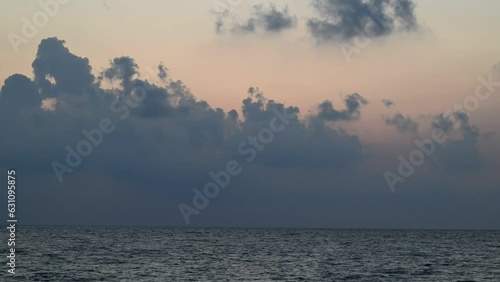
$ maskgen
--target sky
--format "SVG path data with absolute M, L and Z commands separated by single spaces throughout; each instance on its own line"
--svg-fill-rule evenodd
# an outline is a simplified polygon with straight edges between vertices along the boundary
M 23 1 L 3 1 L 0 13 L 0 169 L 17 169 L 20 219 L 26 224 L 295 227 L 350 228 L 500 228 L 500 177 L 496 174 L 500 167 L 498 109 L 500 105 L 500 40 L 495 29 L 500 23 L 498 1 L 327 0 L 251 1 L 230 0 L 176 1 L 61 0 Z

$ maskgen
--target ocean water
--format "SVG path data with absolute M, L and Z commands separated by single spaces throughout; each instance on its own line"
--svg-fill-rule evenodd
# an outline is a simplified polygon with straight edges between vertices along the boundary
M 17 253 L 16 276 L 7 275 L 6 259 L 3 255 L 1 281 L 271 281 L 275 280 L 290 281 L 500 281 L 500 231 L 442 231 L 287 229 L 196 229 L 172 228 L 59 227 L 22 227 L 17 230 Z M 6 241 L 2 240 L 2 254 L 7 254 Z

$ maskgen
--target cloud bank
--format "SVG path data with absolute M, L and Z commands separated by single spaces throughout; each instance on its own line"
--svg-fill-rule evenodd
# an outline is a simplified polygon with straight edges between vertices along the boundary
M 364 109 L 370 107 L 369 100 L 359 93 L 348 94 L 339 104 L 331 100 L 319 101 L 313 109 L 304 109 L 273 100 L 256 86 L 243 89 L 241 109 L 223 110 L 197 98 L 181 80 L 175 79 L 165 65 L 159 64 L 153 73 L 142 72 L 133 58 L 122 56 L 111 59 L 108 67 L 96 73 L 87 59 L 72 53 L 59 38 L 48 38 L 41 41 L 32 65 L 33 75 L 11 74 L 0 89 L 0 123 L 3 133 L 0 143 L 1 167 L 7 169 L 7 165 L 18 169 L 25 184 L 20 196 L 26 203 L 23 216 L 29 224 L 110 224 L 184 224 L 176 205 L 192 198 L 192 189 L 206 183 L 210 171 L 219 171 L 230 160 L 244 161 L 252 158 L 241 174 L 202 216 L 192 220 L 195 225 L 226 226 L 252 225 L 398 227 L 387 223 L 402 222 L 408 218 L 419 218 L 408 227 L 438 227 L 447 214 L 455 212 L 463 215 L 477 212 L 474 218 L 481 218 L 481 213 L 498 214 L 498 192 L 485 193 L 476 203 L 468 203 L 471 182 L 467 179 L 453 180 L 466 173 L 476 173 L 485 184 L 480 187 L 491 188 L 497 184 L 487 170 L 488 163 L 478 148 L 483 136 L 465 113 L 457 112 L 448 117 L 439 114 L 429 126 L 441 129 L 449 135 L 447 141 L 439 146 L 428 165 L 432 171 L 422 170 L 404 184 L 407 190 L 392 197 L 383 177 L 383 169 L 392 169 L 400 152 L 384 150 L 366 143 L 349 125 L 364 122 Z M 276 112 L 288 117 L 286 129 L 279 133 L 270 144 L 255 143 L 253 138 L 276 117 Z M 404 132 L 427 128 L 409 118 L 397 114 L 384 121 Z M 468 226 L 498 226 L 498 218 L 489 217 L 484 222 L 470 221 Z M 392 150 L 401 141 L 388 139 L 386 146 Z M 447 209 L 451 197 L 458 208 Z M 450 222 L 450 227 L 460 227 L 461 221 Z M 79 151 L 87 152 L 78 159 L 74 154 Z M 422 213 L 422 205 L 430 208 Z M 59 184 L 57 170 L 63 181 Z
M 116 129 L 111 134 L 104 136 L 104 141 L 82 162 L 91 164 L 71 169 L 81 171 L 89 170 L 116 173 L 140 171 L 147 167 L 153 167 L 157 170 L 169 171 L 183 169 L 182 164 L 190 164 L 193 174 L 212 169 L 210 165 L 234 158 L 240 141 L 253 134 L 273 116 L 273 109 L 296 116 L 281 137 L 266 148 L 266 155 L 255 161 L 264 165 L 280 167 L 303 166 L 339 167 L 352 165 L 362 158 L 362 144 L 358 137 L 337 129 L 328 122 L 339 120 L 356 120 L 361 116 L 360 107 L 367 102 L 360 94 L 349 95 L 345 101 L 346 110 L 335 110 L 331 102 L 322 102 L 316 111 L 303 120 L 297 118 L 301 109 L 266 98 L 258 88 L 250 88 L 242 104 L 240 118 L 236 110 L 224 111 L 196 98 L 181 80 L 171 80 L 164 65 L 158 66 L 156 76 L 142 79 L 138 66 L 131 57 L 118 57 L 111 60 L 110 65 L 95 78 L 88 60 L 73 54 L 64 45 L 64 41 L 54 38 L 41 40 L 33 65 L 34 80 L 18 73 L 7 78 L 1 90 L 0 103 L 2 126 L 9 129 L 15 142 L 5 140 L 1 147 L 2 155 L 12 162 L 20 162 L 19 153 L 30 159 L 31 164 L 41 170 L 51 169 L 51 160 L 63 164 L 70 147 L 76 150 L 78 141 L 85 138 L 83 130 L 90 132 L 99 126 L 99 120 L 110 119 Z M 161 85 L 150 82 L 157 78 L 161 81 Z M 8 122 L 7 116 L 15 119 L 16 123 Z M 109 89 L 102 85 L 113 85 Z

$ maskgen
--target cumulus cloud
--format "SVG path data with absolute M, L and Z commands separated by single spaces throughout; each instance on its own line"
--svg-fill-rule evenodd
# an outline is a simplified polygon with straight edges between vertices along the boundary
M 412 0 L 313 0 L 312 4 L 315 9 L 318 17 L 309 19 L 307 23 L 308 28 L 314 38 L 321 42 L 332 41 L 347 41 L 360 36 L 375 38 L 389 35 L 395 32 L 417 30 L 418 26 L 415 14 L 415 5 Z
M 69 49 L 64 46 L 65 41 L 54 38 L 49 38 L 41 41 L 38 47 L 36 58 L 32 64 L 33 72 L 35 76 L 34 80 L 40 89 L 43 98 L 55 97 L 62 94 L 81 95 L 85 91 L 91 88 L 94 81 L 94 77 L 91 72 L 92 69 L 87 58 L 82 58 L 70 53 Z M 55 81 L 54 85 L 51 81 Z
M 364 165 L 366 144 L 356 135 L 338 125 L 359 120 L 368 101 L 358 93 L 347 95 L 340 106 L 328 100 L 320 103 L 305 115 L 303 109 L 273 100 L 256 86 L 243 91 L 241 109 L 223 110 L 195 97 L 183 81 L 174 79 L 162 63 L 151 77 L 144 74 L 132 57 L 118 57 L 111 60 L 108 67 L 94 75 L 88 59 L 71 53 L 61 39 L 49 38 L 41 41 L 33 66 L 34 78 L 16 73 L 8 77 L 0 89 L 0 125 L 6 138 L 0 138 L 1 166 L 16 167 L 26 183 L 20 197 L 27 201 L 24 218 L 32 224 L 57 223 L 86 224 L 91 221 L 108 224 L 144 224 L 144 218 L 152 218 L 146 224 L 183 224 L 176 205 L 192 198 L 192 189 L 210 181 L 208 172 L 222 170 L 230 159 L 245 162 L 252 154 L 248 143 L 241 147 L 241 143 L 265 128 L 278 112 L 289 115 L 288 124 L 244 169 L 245 173 L 231 181 L 232 190 L 217 199 L 217 208 L 208 209 L 199 222 L 209 225 L 234 225 L 262 223 L 272 215 L 272 223 L 281 223 L 283 211 L 290 216 L 290 225 L 309 224 L 309 219 L 320 218 L 325 210 L 338 215 L 335 222 L 358 220 L 357 224 L 371 225 L 373 219 L 385 218 L 389 213 L 382 212 L 370 218 L 344 217 L 344 210 L 360 210 L 369 206 L 384 211 L 393 201 L 387 199 L 387 188 L 380 171 Z M 474 170 L 484 165 L 476 147 L 480 132 L 463 113 L 448 117 L 440 115 L 432 125 L 459 136 L 436 148 L 435 158 L 448 169 L 454 171 Z M 104 119 L 109 119 L 114 127 L 113 132 L 104 135 L 101 143 L 93 148 L 71 176 L 65 175 L 61 190 L 51 165 L 53 161 L 65 163 L 70 149 L 75 150 L 82 140 L 89 140 L 83 132 L 93 132 Z M 415 177 L 419 187 L 447 191 L 440 176 L 430 187 L 428 180 Z M 418 189 L 409 192 L 418 194 L 421 205 L 442 208 L 442 203 L 429 198 Z M 331 226 L 331 218 L 322 219 L 325 226 Z M 410 217 L 420 213 L 416 210 L 405 214 Z M 388 157 L 380 151 L 373 155 Z M 433 219 L 436 213 L 430 213 L 427 218 Z M 118 209 L 109 209 L 110 202 Z M 250 153 L 241 154 L 240 149 Z
M 126 57 L 119 57 L 114 59 L 110 62 L 111 66 L 103 72 L 102 77 L 103 77 L 109 80 L 117 80 L 121 81 L 122 87 L 127 88 L 129 87 L 133 77 L 138 75 L 138 66 L 132 58 Z
M 1 91 L 0 102 L 3 104 L 8 104 L 15 108 L 21 109 L 24 108 L 35 108 L 39 106 L 42 100 L 42 96 L 38 93 L 38 89 L 36 84 L 27 77 L 23 75 L 19 74 L 14 74 L 6 79 L 0 91 Z
M 252 16 L 242 22 L 237 20 L 234 16 L 232 19 L 232 23 L 228 24 L 227 19 L 230 13 L 226 10 L 217 14 L 216 25 L 216 30 L 219 34 L 225 31 L 229 31 L 234 34 L 254 33 L 258 32 L 271 33 L 277 33 L 296 27 L 297 23 L 297 17 L 290 14 L 288 6 L 286 6 L 281 10 L 277 9 L 273 3 L 268 6 L 258 5 L 253 6 L 253 11 Z
M 34 80 L 19 74 L 15 74 L 6 79 L 0 94 L 0 124 L 12 134 L 10 140 L 3 140 L 0 149 L 5 160 L 20 167 L 31 166 L 34 171 L 52 170 L 51 161 L 64 163 L 68 145 L 74 149 L 80 140 L 86 140 L 82 130 L 90 131 L 98 127 L 101 120 L 107 118 L 111 120 L 116 129 L 110 134 L 104 136 L 104 141 L 93 149 L 93 153 L 87 156 L 78 170 L 113 174 L 119 177 L 129 177 L 135 173 L 162 172 L 155 177 L 169 177 L 173 182 L 193 181 L 197 176 L 205 174 L 219 164 L 239 157 L 237 150 L 241 141 L 255 134 L 275 116 L 274 111 L 285 112 L 295 116 L 280 137 L 276 139 L 254 163 L 273 167 L 342 167 L 354 165 L 362 158 L 362 143 L 358 137 L 328 125 L 329 121 L 359 119 L 360 107 L 368 102 L 360 94 L 349 95 L 345 100 L 346 110 L 335 110 L 330 102 L 322 103 L 317 112 L 302 120 L 298 116 L 300 109 L 266 98 L 259 88 L 250 88 L 242 104 L 242 118 L 236 110 L 224 111 L 196 98 L 182 81 L 171 79 L 167 74 L 167 69 L 161 64 L 157 69 L 161 84 L 152 83 L 154 77 L 143 77 L 136 62 L 131 57 L 118 57 L 111 60 L 110 65 L 97 76 L 92 75 L 88 59 L 72 54 L 64 45 L 64 41 L 56 38 L 48 38 L 41 41 L 33 66 L 35 75 Z M 101 87 L 107 81 L 112 88 Z M 46 76 L 53 77 L 52 83 Z
M 410 116 L 404 116 L 400 113 L 398 113 L 391 117 L 385 117 L 384 119 L 386 124 L 391 126 L 395 126 L 400 132 L 409 132 L 416 133 L 418 130 L 418 123 L 413 120 Z
M 242 133 L 241 137 L 250 135 L 258 129 L 266 125 L 274 115 L 273 109 L 279 112 L 286 112 L 295 116 L 279 139 L 274 140 L 266 149 L 259 162 L 269 165 L 280 167 L 296 167 L 314 168 L 337 167 L 349 167 L 358 163 L 362 160 L 362 152 L 363 146 L 360 139 L 356 136 L 330 126 L 327 122 L 343 120 L 347 121 L 359 118 L 360 113 L 359 106 L 367 101 L 358 94 L 352 94 L 345 99 L 347 109 L 340 111 L 335 110 L 329 101 L 321 104 L 327 103 L 331 106 L 325 110 L 321 106 L 304 121 L 299 120 L 298 115 L 300 111 L 299 107 L 287 106 L 273 100 L 268 100 L 258 88 L 250 88 L 248 92 L 249 97 L 243 101 L 242 109 L 244 120 L 241 124 Z

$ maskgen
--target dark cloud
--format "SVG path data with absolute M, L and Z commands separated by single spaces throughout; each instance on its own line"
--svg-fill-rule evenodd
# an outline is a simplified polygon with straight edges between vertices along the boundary
M 443 115 L 445 114 L 441 114 L 437 116 L 433 119 L 432 126 L 435 129 L 439 129 L 444 131 L 446 133 L 450 132 L 453 128 L 454 127 L 454 123 L 452 119 L 448 116 Z
M 126 88 L 130 87 L 131 82 L 133 77 L 138 75 L 138 66 L 132 58 L 126 57 L 119 57 L 114 59 L 110 63 L 110 67 L 104 71 L 102 77 L 103 77 L 109 80 L 120 80 L 123 87 Z
M 168 75 L 168 70 L 163 64 L 159 64 L 158 67 L 158 77 L 163 81 L 165 81 Z
M 35 81 L 40 88 L 43 97 L 53 97 L 58 96 L 62 93 L 67 93 L 73 95 L 81 95 L 86 90 L 92 87 L 94 81 L 94 77 L 91 72 L 92 69 L 87 58 L 79 57 L 69 52 L 69 49 L 64 46 L 65 41 L 54 38 L 48 38 L 41 41 L 38 47 L 38 51 L 36 57 L 32 64 L 33 70 L 35 77 Z M 54 84 L 50 81 L 53 80 Z
M 298 107 L 272 100 L 259 89 L 252 87 L 242 96 L 241 111 L 219 109 L 195 97 L 182 81 L 173 79 L 163 64 L 151 78 L 140 72 L 136 62 L 130 57 L 116 57 L 99 75 L 93 76 L 88 60 L 72 54 L 57 37 L 41 41 L 34 64 L 34 79 L 18 74 L 8 77 L 0 90 L 0 125 L 3 131 L 0 141 L 1 168 L 16 167 L 22 180 L 19 198 L 25 203 L 20 215 L 30 224 L 139 224 L 184 225 L 177 204 L 192 200 L 194 187 L 200 187 L 210 181 L 209 172 L 223 170 L 228 160 L 236 160 L 244 166 L 243 174 L 231 180 L 230 186 L 192 223 L 218 226 L 260 224 L 336 227 L 346 223 L 366 227 L 401 227 L 398 223 L 410 218 L 419 217 L 407 227 L 437 226 L 449 214 L 478 212 L 474 219 L 481 218 L 481 213 L 498 214 L 498 193 L 485 194 L 472 206 L 465 200 L 457 200 L 455 189 L 446 182 L 456 179 L 451 177 L 428 175 L 410 180 L 418 189 L 410 189 L 392 196 L 383 178 L 383 168 L 378 168 L 388 159 L 384 151 L 377 151 L 376 168 L 369 167 L 370 157 L 365 150 L 368 146 L 355 134 L 338 126 L 359 120 L 368 100 L 356 93 L 346 96 L 341 107 L 325 100 L 303 117 Z M 432 158 L 451 171 L 475 171 L 484 164 L 477 149 L 479 130 L 471 124 L 467 115 L 458 112 L 447 119 L 443 114 L 432 124 L 451 134 L 449 140 L 438 148 Z M 64 174 L 64 183 L 59 183 L 51 165 L 54 161 L 65 163 L 69 147 L 75 150 L 82 140 L 89 140 L 83 132 L 95 132 L 103 119 L 110 119 L 115 131 L 103 135 L 101 143 L 93 148 L 71 174 Z M 247 142 L 242 148 L 249 152 L 248 138 L 257 136 L 276 116 L 276 112 L 288 116 L 286 127 L 262 150 L 255 149 L 255 158 L 250 162 L 245 161 L 252 155 L 238 151 L 243 141 Z M 471 219 L 470 226 L 498 226 L 498 219 L 489 219 L 481 225 Z M 432 206 L 434 210 L 423 213 L 421 209 L 404 210 L 409 206 Z M 442 207 L 452 198 L 458 207 L 449 210 Z M 51 109 L 41 107 L 46 101 L 54 101 L 56 106 Z M 393 215 L 395 209 L 403 210 L 404 214 Z M 464 227 L 457 221 L 450 227 Z M 496 185 L 492 176 L 491 186 Z M 443 217 L 435 220 L 436 214 Z
M 24 75 L 18 74 L 14 74 L 6 79 L 0 91 L 2 94 L 0 97 L 0 103 L 4 104 L 8 104 L 17 109 L 30 108 L 37 108 L 41 106 L 42 97 L 39 92 L 36 84 Z
M 300 109 L 296 107 L 286 106 L 273 100 L 268 100 L 258 88 L 249 88 L 249 98 L 244 100 L 242 109 L 244 120 L 241 124 L 242 132 L 241 139 L 253 134 L 263 127 L 268 126 L 269 121 L 275 116 L 274 110 L 291 114 L 295 117 L 283 132 L 266 149 L 258 161 L 267 165 L 282 167 L 322 168 L 331 167 L 350 167 L 360 162 L 362 158 L 362 151 L 363 147 L 360 139 L 354 135 L 350 135 L 346 132 L 329 126 L 327 122 L 336 121 L 348 121 L 358 119 L 360 114 L 359 107 L 367 101 L 358 94 L 349 95 L 345 100 L 347 109 L 340 111 L 335 110 L 330 102 L 323 102 L 330 105 L 329 109 L 318 108 L 317 112 L 311 114 L 306 121 L 299 120 L 298 116 Z
M 391 117 L 385 117 L 384 119 L 386 124 L 389 125 L 394 126 L 401 132 L 409 132 L 416 133 L 418 130 L 418 123 L 413 120 L 410 116 L 404 116 L 400 113 L 398 113 Z
M 389 99 L 383 99 L 381 100 L 385 107 L 390 108 L 390 107 L 395 105 L 394 101 L 393 101 Z
M 414 9 L 415 5 L 412 0 L 313 0 L 313 5 L 319 17 L 308 20 L 307 25 L 312 35 L 320 42 L 331 41 L 348 41 L 356 37 L 365 36 L 375 38 L 389 35 L 395 32 L 402 31 L 411 31 L 416 30 L 418 26 L 415 15 Z
M 468 114 L 464 112 L 456 112 L 449 116 L 446 116 L 442 114 L 437 116 L 432 124 L 432 128 L 442 130 L 448 134 L 448 140 L 445 144 L 439 145 L 436 155 L 437 161 L 448 170 L 461 172 L 466 171 L 477 171 L 483 166 L 484 162 L 478 148 L 478 142 L 481 135 L 478 127 L 470 124 L 470 120 Z M 452 138 L 451 134 L 457 130 L 462 136 L 458 138 Z
M 346 108 L 345 110 L 335 110 L 331 101 L 324 101 L 318 106 L 318 110 L 317 117 L 326 121 L 347 121 L 359 119 L 360 115 L 360 109 L 362 105 L 367 105 L 368 101 L 358 93 L 354 93 L 347 96 L 344 100 Z
M 105 135 L 102 144 L 93 148 L 93 152 L 74 170 L 78 172 L 108 173 L 120 178 L 128 178 L 138 173 L 167 178 L 175 183 L 189 183 L 230 159 L 245 158 L 237 153 L 238 145 L 250 136 L 256 135 L 261 128 L 268 126 L 276 111 L 295 115 L 285 131 L 279 135 L 253 163 L 272 167 L 342 167 L 354 165 L 362 158 L 362 144 L 358 137 L 326 125 L 327 121 L 359 119 L 361 105 L 366 104 L 366 100 L 358 94 L 349 95 L 345 100 L 346 110 L 336 111 L 330 103 L 319 108 L 318 112 L 303 120 L 298 119 L 299 108 L 267 99 L 258 88 L 250 88 L 246 98 L 242 101 L 241 118 L 236 110 L 224 111 L 196 98 L 182 81 L 169 79 L 165 66 L 159 65 L 157 76 L 162 79 L 161 85 L 152 83 L 153 78 L 143 77 L 136 62 L 131 57 L 118 57 L 110 61 L 110 65 L 97 78 L 92 75 L 88 60 L 70 53 L 62 40 L 51 38 L 42 41 L 33 65 L 36 75 L 34 80 L 19 74 L 13 75 L 5 81 L 0 94 L 0 124 L 12 134 L 10 140 L 2 140 L 1 153 L 5 160 L 25 168 L 29 165 L 33 171 L 52 172 L 51 162 L 56 161 L 64 164 L 68 145 L 74 149 L 81 140 L 86 140 L 81 131 L 98 128 L 100 121 L 105 118 L 111 119 L 116 128 L 112 134 Z M 41 109 L 42 100 L 54 96 L 56 107 L 52 110 Z M 111 90 L 100 87 L 105 83 L 111 85 Z M 46 75 L 53 77 L 53 83 Z
M 217 13 L 216 26 L 216 30 L 218 33 L 222 33 L 227 30 L 235 34 L 250 33 L 255 33 L 261 31 L 268 33 L 278 33 L 282 31 L 296 27 L 297 23 L 297 17 L 294 15 L 290 15 L 288 6 L 285 6 L 282 10 L 278 10 L 274 4 L 270 4 L 269 6 L 257 5 L 254 6 L 252 16 L 245 20 L 242 23 L 233 18 L 233 22 L 229 25 L 225 22 L 229 15 L 229 11 L 224 11 L 218 14 Z
M 255 14 L 257 21 L 262 23 L 264 30 L 268 32 L 279 32 L 283 30 L 295 27 L 297 22 L 297 17 L 289 14 L 288 5 L 281 11 L 277 10 L 275 6 L 271 5 L 267 8 L 261 5 L 255 7 L 256 11 Z

